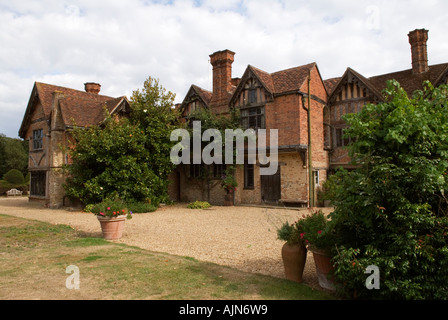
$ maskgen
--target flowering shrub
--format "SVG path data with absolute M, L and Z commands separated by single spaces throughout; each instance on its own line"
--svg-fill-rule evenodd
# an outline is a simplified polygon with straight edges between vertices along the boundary
M 107 199 L 100 203 L 87 207 L 86 209 L 96 215 L 102 217 L 116 217 L 126 215 L 127 219 L 131 219 L 133 212 L 124 207 L 124 203 L 119 200 L 111 200 Z
M 297 223 L 298 229 L 301 231 L 299 235 L 300 239 L 311 249 L 319 249 L 324 251 L 328 251 L 332 250 L 335 246 L 336 242 L 336 237 L 333 230 L 331 222 L 325 214 L 320 210 L 312 213 L 299 220 Z
M 227 193 L 231 193 L 235 191 L 238 184 L 233 174 L 234 168 L 232 167 L 225 171 L 225 173 L 222 177 L 221 187 L 226 190 Z
M 305 246 L 306 244 L 305 240 L 303 237 L 303 231 L 300 226 L 297 222 L 293 223 L 290 223 L 286 221 L 282 225 L 282 226 L 277 229 L 277 238 L 280 240 L 286 241 L 289 245 L 294 245 Z

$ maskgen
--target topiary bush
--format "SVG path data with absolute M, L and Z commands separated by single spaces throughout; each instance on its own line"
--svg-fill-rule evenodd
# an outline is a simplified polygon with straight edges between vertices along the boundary
M 4 173 L 3 179 L 13 185 L 22 185 L 25 183 L 25 179 L 22 172 L 16 169 L 10 169 L 5 175 Z

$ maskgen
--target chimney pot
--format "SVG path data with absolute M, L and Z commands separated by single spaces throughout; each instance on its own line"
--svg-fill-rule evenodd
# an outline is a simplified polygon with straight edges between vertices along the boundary
M 414 74 L 418 74 L 426 72 L 429 70 L 428 64 L 427 47 L 428 34 L 428 30 L 422 29 L 417 29 L 412 31 L 408 34 L 409 42 L 411 46 L 412 66 L 412 71 Z
M 91 82 L 88 82 L 84 84 L 85 86 L 85 91 L 89 93 L 92 93 L 99 94 L 101 86 L 100 84 Z

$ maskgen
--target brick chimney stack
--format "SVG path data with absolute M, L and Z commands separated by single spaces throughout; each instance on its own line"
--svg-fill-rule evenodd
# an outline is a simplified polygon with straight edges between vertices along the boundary
M 428 30 L 422 29 L 417 29 L 412 31 L 408 34 L 409 40 L 410 45 L 411 43 L 412 67 L 412 71 L 414 74 L 418 74 L 426 72 L 429 70 L 428 64 L 427 47 L 428 34 Z
M 88 82 L 84 84 L 85 86 L 85 91 L 89 93 L 92 93 L 99 94 L 101 86 L 100 84 L 91 82 Z
M 222 50 L 214 53 L 210 55 L 210 62 L 213 67 L 213 88 L 212 97 L 210 102 L 212 110 L 216 113 L 220 113 L 227 112 L 228 110 L 229 93 L 231 92 L 233 84 L 232 83 L 232 64 L 234 61 L 234 57 L 235 53 L 229 50 Z

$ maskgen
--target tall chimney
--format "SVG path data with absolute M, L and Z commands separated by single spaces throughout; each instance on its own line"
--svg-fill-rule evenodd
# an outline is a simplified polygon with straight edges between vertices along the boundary
M 422 29 L 417 29 L 412 31 L 408 34 L 409 40 L 410 45 L 411 43 L 412 66 L 412 70 L 413 74 L 418 74 L 426 72 L 429 70 L 428 64 L 427 47 L 428 34 L 428 30 Z
M 91 82 L 88 82 L 84 84 L 85 86 L 85 91 L 89 93 L 92 93 L 99 94 L 101 86 L 100 84 Z
M 231 51 L 226 49 L 226 50 L 216 52 L 210 55 L 210 62 L 213 67 L 213 91 L 211 100 L 210 104 L 215 113 L 220 113 L 228 111 L 228 105 L 229 93 L 232 89 L 232 64 L 234 61 L 234 57 L 235 53 Z

